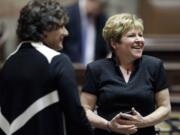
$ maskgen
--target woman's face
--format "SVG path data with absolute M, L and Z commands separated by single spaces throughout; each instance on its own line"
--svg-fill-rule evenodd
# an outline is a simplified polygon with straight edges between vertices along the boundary
M 143 32 L 139 29 L 133 28 L 131 29 L 122 35 L 122 37 L 119 44 L 118 42 L 116 45 L 112 46 L 114 48 L 116 55 L 123 59 L 124 61 L 124 59 L 128 61 L 133 61 L 141 57 L 143 52 L 144 46 L 144 41 Z
M 44 43 L 49 47 L 55 50 L 59 50 L 63 49 L 63 41 L 64 37 L 68 35 L 68 32 L 66 28 L 64 27 L 66 26 L 63 26 L 61 27 L 56 30 L 55 30 L 48 32 L 44 32 Z

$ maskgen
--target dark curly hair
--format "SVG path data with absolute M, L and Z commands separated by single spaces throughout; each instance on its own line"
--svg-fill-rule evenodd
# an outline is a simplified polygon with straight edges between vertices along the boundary
M 54 0 L 31 0 L 28 4 L 24 6 L 20 12 L 20 16 L 18 20 L 17 33 L 17 34 L 19 41 L 36 41 L 34 42 L 42 41 L 44 31 L 51 31 L 55 30 L 68 23 L 69 18 L 68 18 L 67 14 L 64 9 L 60 4 L 60 3 Z

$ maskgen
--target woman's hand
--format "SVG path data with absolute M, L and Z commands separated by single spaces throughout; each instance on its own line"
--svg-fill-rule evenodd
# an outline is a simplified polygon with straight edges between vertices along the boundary
M 132 134 L 136 132 L 137 132 L 137 127 L 133 124 L 128 124 L 130 125 L 124 124 L 120 124 L 121 119 L 121 115 L 119 114 L 118 114 L 110 121 L 109 121 L 107 126 L 111 129 L 111 131 L 118 133 L 125 134 Z
M 120 117 L 124 120 L 120 120 L 120 122 L 121 124 L 134 125 L 138 128 L 144 127 L 143 126 L 145 122 L 144 118 L 139 112 L 134 109 L 136 108 L 132 108 L 131 112 L 132 110 L 132 113 L 131 114 L 121 113 L 120 112 Z

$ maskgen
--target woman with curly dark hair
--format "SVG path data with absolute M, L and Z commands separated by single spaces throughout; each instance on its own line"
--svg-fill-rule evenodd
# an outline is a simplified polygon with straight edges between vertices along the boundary
M 31 1 L 21 10 L 18 22 L 17 33 L 20 42 L 17 48 L 7 59 L 0 72 L 0 134 L 3 135 L 73 135 L 92 135 L 92 131 L 80 102 L 72 64 L 67 56 L 54 50 L 58 50 L 63 48 L 63 38 L 68 35 L 68 31 L 66 30 L 65 25 L 68 21 L 68 16 L 62 7 L 58 2 L 49 0 L 45 0 L 41 1 Z
M 31 2 L 27 5 L 21 10 L 20 15 L 18 22 L 17 34 L 20 41 L 27 41 L 42 42 L 50 47 L 50 48 L 55 49 L 62 49 L 62 41 L 63 37 L 68 35 L 68 32 L 64 26 L 68 23 L 68 19 L 69 19 L 66 13 L 62 7 L 60 7 L 58 2 L 54 2 L 49 0 L 44 0 L 43 2 L 39 1 Z M 54 40 L 55 37 L 56 36 L 49 37 L 49 36 L 53 31 L 55 36 L 58 32 L 62 31 L 62 36 L 56 37 L 58 38 Z M 50 39 L 51 38 L 51 42 L 55 42 L 55 44 L 53 43 L 49 43 L 50 41 L 46 41 Z M 59 40 L 59 44 L 58 46 L 58 42 Z

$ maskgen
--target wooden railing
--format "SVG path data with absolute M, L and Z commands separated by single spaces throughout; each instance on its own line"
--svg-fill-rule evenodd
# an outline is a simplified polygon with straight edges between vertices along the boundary
M 151 55 L 157 57 L 161 59 L 165 62 L 175 62 L 180 63 L 180 35 L 160 35 L 146 35 L 145 38 L 145 45 L 144 54 Z

